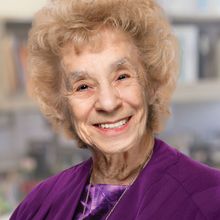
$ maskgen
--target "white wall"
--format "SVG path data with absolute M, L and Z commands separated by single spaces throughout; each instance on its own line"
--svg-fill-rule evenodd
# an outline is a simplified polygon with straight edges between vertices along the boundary
M 0 0 L 0 17 L 3 18 L 9 18 L 28 19 L 32 17 L 34 13 L 42 7 L 47 1 L 48 0 Z

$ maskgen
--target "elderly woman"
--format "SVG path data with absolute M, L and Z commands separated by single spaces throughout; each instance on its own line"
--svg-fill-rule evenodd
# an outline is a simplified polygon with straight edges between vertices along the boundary
M 92 158 L 66 170 L 40 183 L 17 208 L 11 217 L 11 220 L 65 220 L 78 219 L 147 220 L 191 220 L 220 219 L 220 172 L 192 160 L 188 158 L 162 141 L 154 137 L 162 128 L 166 118 L 169 114 L 169 104 L 171 95 L 175 86 L 177 71 L 177 61 L 176 42 L 169 25 L 161 10 L 153 0 L 53 0 L 36 15 L 29 38 L 29 55 L 32 92 L 39 102 L 42 110 L 56 128 L 62 129 L 72 138 L 77 139 L 80 147 L 89 148 L 92 153 Z

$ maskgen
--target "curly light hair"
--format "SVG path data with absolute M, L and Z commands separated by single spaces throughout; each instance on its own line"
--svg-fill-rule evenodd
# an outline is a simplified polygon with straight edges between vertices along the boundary
M 106 27 L 113 30 L 120 30 L 132 39 L 140 54 L 145 73 L 146 83 L 146 92 L 155 95 L 154 101 L 149 106 L 149 113 L 147 127 L 154 133 L 159 132 L 163 126 L 165 120 L 170 113 L 169 109 L 171 96 L 175 87 L 177 75 L 178 59 L 176 39 L 172 33 L 169 23 L 161 8 L 156 4 L 154 0 L 89 0 L 51 0 L 48 4 L 37 13 L 34 19 L 28 42 L 30 81 L 31 94 L 39 101 L 41 109 L 46 116 L 55 127 L 64 129 L 65 133 L 79 140 L 70 119 L 71 115 L 66 105 L 67 100 L 62 91 L 62 78 L 63 74 L 60 61 L 61 59 L 61 50 L 68 42 L 72 42 L 80 48 L 84 44 L 89 43 L 90 38 L 99 32 L 100 28 Z

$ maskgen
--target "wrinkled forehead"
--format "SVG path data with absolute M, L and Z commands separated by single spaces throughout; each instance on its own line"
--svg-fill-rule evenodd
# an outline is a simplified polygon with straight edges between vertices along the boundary
M 72 41 L 67 43 L 63 49 L 62 53 L 61 62 L 62 69 L 63 74 L 67 76 L 72 75 L 78 75 L 78 73 L 92 72 L 96 68 L 108 69 L 107 73 L 108 72 L 114 72 L 113 70 L 125 68 L 129 68 L 133 70 L 138 75 L 143 74 L 143 69 L 140 61 L 140 57 L 138 53 L 138 50 L 131 39 L 127 35 L 122 32 L 109 30 L 108 29 L 100 31 L 95 34 L 91 35 L 87 38 L 76 38 Z M 93 68 L 90 67 L 93 65 Z
M 119 30 L 115 30 L 107 28 L 101 28 L 103 29 L 99 29 L 92 31 L 84 31 L 86 30 L 75 32 L 77 33 L 73 33 L 73 37 L 66 43 L 64 45 L 61 51 L 61 57 L 64 53 L 66 54 L 74 49 L 74 51 L 76 55 L 80 55 L 85 50 L 97 53 L 103 50 L 103 48 L 107 46 L 109 44 L 114 44 L 116 45 L 121 42 L 126 42 L 130 44 L 131 46 L 135 46 L 130 36 L 126 33 Z

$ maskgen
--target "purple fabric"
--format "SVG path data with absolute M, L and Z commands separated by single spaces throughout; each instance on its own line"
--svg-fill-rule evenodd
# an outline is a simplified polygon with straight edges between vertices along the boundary
M 149 163 L 142 171 L 134 183 L 126 192 L 108 219 L 111 220 L 153 220 L 220 220 L 220 171 L 197 162 L 196 162 L 169 146 L 161 140 L 156 140 L 152 157 Z M 76 210 L 90 174 L 93 160 L 89 160 L 66 170 L 57 175 L 46 180 L 36 187 L 17 208 L 10 219 L 11 220 L 72 220 Z
M 92 219 L 90 218 L 97 219 L 105 219 L 108 213 L 114 206 L 126 188 L 127 186 L 108 185 L 104 184 L 98 184 L 96 185 L 91 185 L 91 187 L 90 188 L 88 184 L 83 193 L 75 215 L 73 219 Z M 86 202 L 87 193 L 89 193 L 89 195 L 87 203 Z M 86 207 L 86 211 L 84 215 L 83 214 L 84 207 Z

